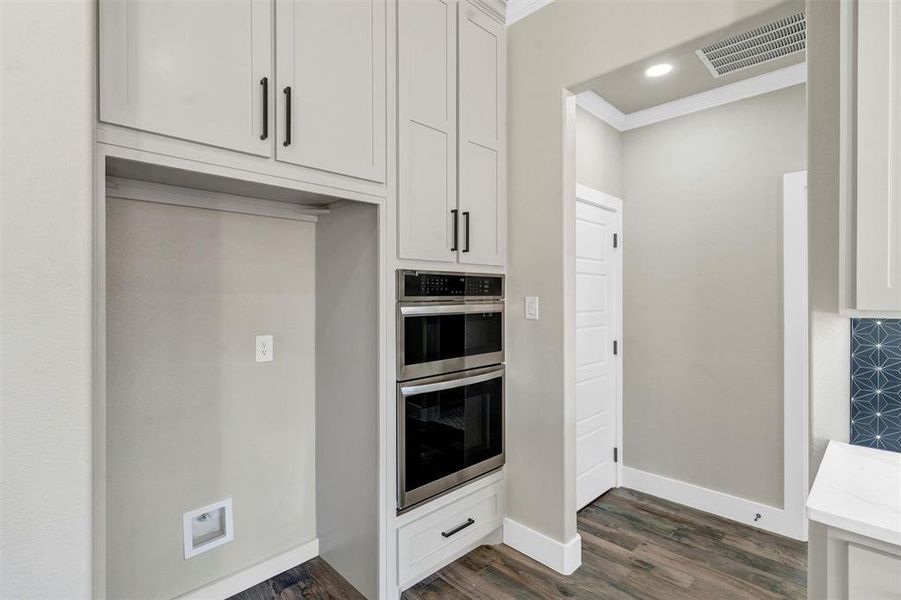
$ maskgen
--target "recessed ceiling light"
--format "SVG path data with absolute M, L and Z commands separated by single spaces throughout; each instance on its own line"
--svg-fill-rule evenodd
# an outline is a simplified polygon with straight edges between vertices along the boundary
M 648 77 L 659 77 L 667 74 L 671 72 L 673 68 L 672 64 L 666 63 L 659 63 L 661 64 L 656 64 L 646 69 L 645 74 Z

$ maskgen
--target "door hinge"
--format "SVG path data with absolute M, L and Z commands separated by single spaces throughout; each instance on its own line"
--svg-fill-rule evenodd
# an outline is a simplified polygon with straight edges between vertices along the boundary
M 618 246 L 618 235 L 617 233 L 613 233 L 613 248 L 617 248 Z
M 616 447 L 614 447 L 613 452 L 613 457 L 614 463 L 617 463 L 618 461 L 618 448 Z
M 613 354 L 616 355 L 618 354 L 618 342 L 619 341 L 615 340 L 613 342 Z

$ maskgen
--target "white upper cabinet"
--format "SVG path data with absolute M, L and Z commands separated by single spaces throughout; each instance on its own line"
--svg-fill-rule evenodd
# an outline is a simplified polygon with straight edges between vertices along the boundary
M 278 136 L 276 155 L 278 160 L 343 175 L 380 182 L 385 181 L 386 129 L 386 8 L 384 0 L 276 0 L 277 124 Z
M 901 3 L 876 0 L 843 3 L 841 83 L 842 97 L 842 239 L 841 300 L 843 309 L 868 313 L 886 313 L 901 311 L 901 96 L 898 92 L 898 82 L 901 77 Z
M 505 49 L 504 26 L 468 2 L 464 1 L 459 4 L 459 174 L 458 193 L 463 235 L 460 251 L 460 262 L 469 264 L 501 266 L 505 264 L 506 246 L 505 99 Z
M 901 186 L 901 99 L 897 87 L 901 71 L 901 5 L 895 2 L 863 1 L 858 3 L 857 68 L 857 191 L 857 308 L 865 310 L 901 310 Z
M 265 0 L 222 0 L 214 2 L 192 0 L 152 1 L 101 0 L 100 5 L 100 119 L 105 122 L 261 156 L 271 156 L 272 150 L 272 131 L 271 113 L 264 104 L 267 91 L 271 102 L 273 89 L 271 1 Z M 263 122 L 266 114 L 270 122 Z
M 457 25 L 456 2 L 449 0 L 401 0 L 398 6 L 398 72 L 399 156 L 398 229 L 400 258 L 452 262 L 456 262 L 454 231 L 459 225 L 456 191 L 456 33 Z
M 505 94 L 505 38 L 501 17 L 465 0 L 400 0 L 398 8 L 398 128 L 399 183 L 398 188 L 398 256 L 402 259 L 448 262 L 471 265 L 498 266 L 505 265 L 506 231 Z

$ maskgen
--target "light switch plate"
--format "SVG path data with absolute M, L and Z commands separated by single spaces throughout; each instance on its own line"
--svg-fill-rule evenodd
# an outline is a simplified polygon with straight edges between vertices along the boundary
M 274 350 L 273 345 L 273 335 L 258 335 L 255 339 L 255 358 L 257 363 L 264 362 L 271 362 L 273 359 Z
M 539 320 L 539 297 L 525 297 L 525 318 L 528 320 Z

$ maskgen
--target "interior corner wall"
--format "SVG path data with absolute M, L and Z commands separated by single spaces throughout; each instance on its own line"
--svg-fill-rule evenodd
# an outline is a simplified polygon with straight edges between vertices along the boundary
M 379 319 L 378 210 L 375 205 L 353 202 L 340 202 L 330 206 L 330 213 L 321 216 L 317 225 L 316 272 L 317 373 L 316 384 L 316 472 L 317 526 L 321 556 L 368 599 L 378 597 L 379 455 L 378 451 L 379 365 L 378 323 Z
M 107 201 L 107 598 L 174 598 L 296 548 L 316 538 L 316 482 L 315 223 L 111 198 Z M 233 502 L 234 540 L 207 552 L 184 559 L 182 514 L 228 498 Z M 273 335 L 273 361 L 255 362 L 255 335 Z
M 623 464 L 628 467 L 779 508 L 784 504 L 784 445 L 782 275 L 782 218 L 783 174 L 806 169 L 806 96 L 804 84 L 783 89 L 624 132 L 623 294 L 624 300 Z
M 577 107 L 576 118 L 576 179 L 577 183 L 619 198 L 623 198 L 622 170 L 623 133 L 581 107 Z
M 841 145 L 840 74 L 841 55 L 840 51 L 841 3 L 807 0 L 806 19 L 808 31 L 807 63 L 808 67 L 808 224 L 809 354 L 810 438 L 809 477 L 812 484 L 829 440 L 848 441 L 850 436 L 850 321 L 839 314 L 839 298 L 840 150 Z M 808 551 L 808 597 L 812 600 L 827 597 L 826 576 L 828 572 L 825 526 L 810 521 Z
M 0 558 L 0 595 L 7 598 L 91 598 L 91 592 L 92 244 L 93 163 L 95 3 L 87 0 L 35 2 L 0 2 Z
M 742 0 L 715 2 L 586 2 L 579 0 L 558 0 L 512 25 L 507 31 L 508 81 L 508 207 L 507 430 L 507 516 L 564 544 L 576 537 L 575 490 L 574 446 L 575 412 L 566 407 L 575 400 L 564 398 L 565 378 L 564 350 L 567 344 L 563 321 L 568 300 L 564 291 L 565 239 L 575 227 L 563 199 L 572 198 L 572 190 L 565 190 L 563 147 L 564 139 L 563 90 L 620 67 L 714 31 L 779 4 L 776 0 Z M 541 304 L 541 320 L 524 320 L 523 296 L 539 296 Z
M 850 320 L 839 315 L 839 229 L 840 71 L 840 3 L 809 0 L 806 7 L 808 34 L 808 145 L 809 159 L 808 182 L 810 349 L 810 434 L 811 440 L 809 474 L 812 483 L 829 439 L 848 441 L 850 433 Z

